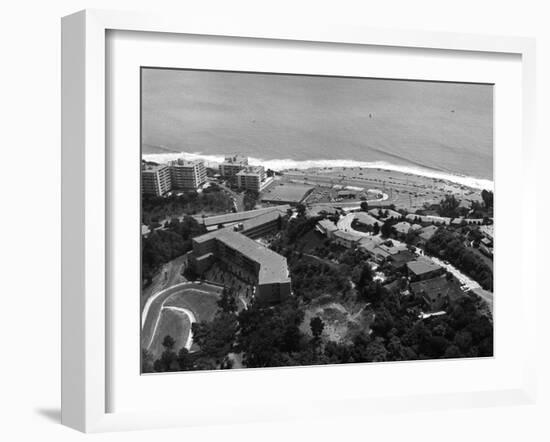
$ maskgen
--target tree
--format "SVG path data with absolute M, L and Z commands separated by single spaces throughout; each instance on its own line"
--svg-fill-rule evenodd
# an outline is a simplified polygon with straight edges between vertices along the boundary
M 457 217 L 459 215 L 458 210 L 460 203 L 454 195 L 445 195 L 444 199 L 440 203 L 440 208 L 439 213 L 441 216 L 453 218 Z
M 378 223 L 379 222 L 375 222 L 373 226 L 373 233 L 374 235 L 378 235 L 380 232 L 380 227 Z
M 390 237 L 394 230 L 393 226 L 393 222 L 390 220 L 386 220 L 383 224 L 380 231 L 381 231 L 381 235 L 386 238 Z
M 492 191 L 482 190 L 481 195 L 484 205 L 485 209 L 489 209 L 493 207 L 493 193 Z
M 218 305 L 220 309 L 224 312 L 229 313 L 234 313 L 237 309 L 235 295 L 234 291 L 228 287 L 224 287 L 220 298 L 218 301 Z
M 176 342 L 175 341 L 170 335 L 166 335 L 163 340 L 162 345 L 166 350 L 173 350 L 174 346 Z
M 306 207 L 304 204 L 300 203 L 301 204 L 298 204 L 296 208 L 298 216 L 300 217 L 304 217 L 306 212 Z
M 144 373 L 150 373 L 154 371 L 154 369 L 153 362 L 154 364 L 153 358 L 151 354 L 148 350 L 144 349 L 142 349 L 141 364 L 141 372 Z
M 184 371 L 193 369 L 192 357 L 187 349 L 188 348 L 182 347 L 178 353 L 177 356 L 177 361 L 180 369 Z
M 369 208 L 369 206 L 367 202 L 366 201 L 362 201 L 360 205 L 361 211 L 366 212 L 368 212 Z
M 314 338 L 319 339 L 324 329 L 325 325 L 321 318 L 317 316 L 313 318 L 312 318 L 310 322 L 310 327 Z

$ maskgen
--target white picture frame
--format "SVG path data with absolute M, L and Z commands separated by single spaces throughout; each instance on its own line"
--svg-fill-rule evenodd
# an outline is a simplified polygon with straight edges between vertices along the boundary
M 397 47 L 515 54 L 521 56 L 522 82 L 522 151 L 524 186 L 534 188 L 535 174 L 529 174 L 534 162 L 535 56 L 535 41 L 527 38 L 353 28 L 345 26 L 309 23 L 300 27 L 292 24 L 247 21 L 218 23 L 196 17 L 155 16 L 150 14 L 87 10 L 63 18 L 62 23 L 62 368 L 62 424 L 86 432 L 95 432 L 216 423 L 207 416 L 189 416 L 175 409 L 169 413 L 107 413 L 106 397 L 110 387 L 106 374 L 108 363 L 107 325 L 109 315 L 106 290 L 108 274 L 107 244 L 109 231 L 106 225 L 108 199 L 106 141 L 106 32 L 110 30 L 218 36 Z M 536 360 L 533 339 L 525 339 L 526 345 L 525 371 L 521 385 L 511 384 L 509 388 L 465 393 L 398 397 L 392 396 L 377 398 L 376 402 L 366 399 L 341 399 L 338 404 L 339 413 L 362 414 L 378 411 L 394 412 L 406 409 L 427 409 L 531 403 L 535 400 L 535 382 Z M 276 419 L 291 416 L 296 417 L 327 416 L 333 412 L 329 401 L 316 403 L 310 410 L 293 409 L 287 414 L 279 405 L 258 413 L 253 403 L 249 404 L 249 418 L 244 412 L 238 421 Z M 525 277 L 522 296 L 524 304 L 537 302 L 535 282 Z M 535 207 L 536 192 L 523 192 L 525 203 Z M 535 324 L 524 319 L 524 333 L 533 336 Z M 533 252 L 534 245 L 523 244 L 522 259 Z M 229 409 L 225 419 L 233 419 Z

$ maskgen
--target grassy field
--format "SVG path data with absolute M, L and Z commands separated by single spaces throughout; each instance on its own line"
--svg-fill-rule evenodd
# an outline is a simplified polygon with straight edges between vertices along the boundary
M 218 308 L 217 304 L 222 288 L 204 284 L 193 283 L 188 285 L 170 287 L 163 292 L 158 294 L 150 306 L 144 320 L 141 335 L 142 347 L 148 349 L 156 355 L 162 353 L 161 342 L 168 333 L 177 341 L 176 347 L 177 351 L 186 343 L 191 325 L 188 317 L 183 311 L 177 311 L 177 308 L 189 310 L 198 322 L 212 320 Z
M 166 300 L 164 304 L 165 307 L 172 306 L 190 309 L 195 315 L 197 322 L 212 320 L 218 308 L 217 303 L 219 297 L 219 293 L 210 293 L 200 292 L 192 289 L 177 293 Z
M 184 313 L 179 311 L 167 309 L 163 309 L 160 314 L 160 317 L 156 332 L 149 350 L 154 358 L 158 358 L 164 349 L 162 346 L 162 341 L 166 335 L 170 335 L 176 342 L 175 347 L 176 351 L 183 347 L 186 343 L 190 330 L 191 324 L 188 316 Z

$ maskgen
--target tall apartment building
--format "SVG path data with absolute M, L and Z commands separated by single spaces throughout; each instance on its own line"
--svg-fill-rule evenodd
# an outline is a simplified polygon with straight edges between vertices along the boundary
M 142 193 L 146 195 L 162 196 L 167 192 L 171 190 L 172 186 L 170 168 L 166 165 L 157 165 L 142 163 L 141 179 Z
M 235 177 L 239 171 L 243 169 L 248 166 L 248 158 L 244 156 L 238 155 L 234 155 L 232 156 L 226 156 L 224 162 L 220 164 L 219 169 L 220 175 L 225 178 L 227 178 L 232 181 L 236 181 Z
M 179 158 L 178 160 L 171 162 L 170 166 L 172 187 L 173 189 L 190 190 L 196 190 L 203 184 L 206 182 L 206 169 L 202 160 L 187 161 Z
M 239 171 L 236 175 L 237 181 L 237 187 L 248 190 L 253 190 L 259 192 L 263 189 L 266 183 L 266 177 L 265 170 L 263 166 L 249 166 Z

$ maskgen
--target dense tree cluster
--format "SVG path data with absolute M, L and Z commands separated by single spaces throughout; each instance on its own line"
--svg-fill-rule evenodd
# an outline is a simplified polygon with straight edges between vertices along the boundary
M 143 237 L 141 245 L 142 249 L 142 278 L 148 283 L 163 264 L 168 262 L 187 252 L 192 248 L 191 239 L 205 232 L 204 227 L 199 224 L 193 217 L 184 217 L 181 221 L 176 218 L 169 222 L 165 230 L 155 230 L 145 237 Z
M 421 296 L 400 294 L 407 286 L 406 278 L 396 275 L 391 284 L 384 285 L 373 279 L 374 274 L 362 251 L 343 249 L 327 239 L 316 238 L 315 247 L 304 244 L 310 242 L 318 219 L 300 216 L 284 221 L 282 233 L 271 243 L 273 249 L 287 256 L 292 282 L 293 297 L 278 305 L 267 306 L 254 303 L 238 313 L 235 294 L 229 289 L 224 290 L 218 303 L 219 309 L 213 321 L 192 324 L 194 344 L 193 352 L 175 349 L 173 340 L 167 337 L 163 342 L 164 351 L 155 362 L 145 350 L 142 355 L 142 371 L 163 371 L 231 368 L 237 354 L 245 367 L 265 367 L 338 363 L 394 361 L 405 360 L 489 356 L 493 354 L 493 321 L 482 312 L 477 296 L 466 294 L 457 295 L 448 305 L 445 315 L 422 319 L 418 315 L 425 307 Z M 356 332 L 344 342 L 333 342 L 326 331 L 327 325 L 321 316 L 310 317 L 306 325 L 303 324 L 306 313 L 312 302 L 319 302 L 321 295 L 330 295 L 332 300 L 351 303 L 369 311 L 370 327 Z M 460 232 L 441 227 L 429 243 L 429 253 L 443 257 L 468 274 L 470 256 Z M 385 230 L 390 236 L 394 221 L 390 221 Z M 166 232 L 174 234 L 178 229 L 174 228 Z M 304 250 L 315 250 L 314 256 Z M 383 264 L 379 267 L 386 271 Z
M 191 215 L 202 212 L 221 213 L 229 212 L 233 207 L 233 201 L 230 196 L 216 185 L 213 185 L 203 190 L 200 194 L 194 191 L 184 192 L 178 195 L 174 194 L 165 197 L 144 195 L 142 198 L 142 223 L 148 226 L 174 216 Z
M 465 239 L 457 232 L 444 228 L 440 228 L 426 244 L 425 249 L 427 253 L 441 258 L 447 260 L 457 268 L 471 277 L 475 280 L 485 289 L 493 291 L 493 274 L 492 270 L 482 257 L 469 247 L 464 244 Z
M 321 263 L 304 263 L 299 259 L 291 260 L 290 269 L 292 277 L 292 289 L 295 295 L 304 300 L 310 301 L 324 294 L 344 292 L 350 289 L 350 285 L 348 280 L 345 275 L 332 266 Z
M 253 210 L 258 202 L 259 198 L 259 194 L 257 191 L 251 190 L 246 190 L 243 196 L 243 200 L 244 210 Z

